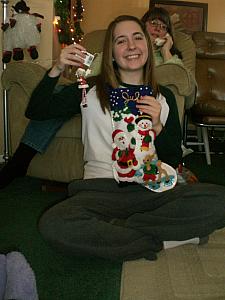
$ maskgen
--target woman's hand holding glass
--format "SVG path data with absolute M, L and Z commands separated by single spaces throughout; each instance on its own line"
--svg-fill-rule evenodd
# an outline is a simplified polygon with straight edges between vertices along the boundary
M 152 96 L 144 96 L 137 100 L 137 104 L 136 106 L 143 114 L 147 114 L 151 116 L 152 120 L 152 125 L 154 130 L 155 130 L 157 136 L 160 133 L 163 127 L 161 122 L 160 120 L 161 108 L 161 104 Z
M 84 47 L 78 44 L 72 44 L 68 46 L 67 46 L 61 50 L 61 52 L 59 58 L 58 58 L 56 63 L 51 70 L 48 75 L 51 77 L 56 77 L 60 75 L 65 69 L 65 66 L 68 65 L 73 66 L 79 68 L 79 67 L 83 67 L 84 60 L 86 56 L 85 54 L 86 50 Z

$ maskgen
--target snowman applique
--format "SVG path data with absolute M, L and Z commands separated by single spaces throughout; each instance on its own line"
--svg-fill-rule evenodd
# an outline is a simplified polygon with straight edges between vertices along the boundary
M 140 151 L 148 151 L 152 153 L 156 152 L 155 151 L 154 142 L 156 136 L 155 132 L 152 128 L 152 120 L 150 116 L 148 115 L 141 115 L 135 119 L 135 123 L 137 124 L 137 140 L 141 142 L 140 147 Z

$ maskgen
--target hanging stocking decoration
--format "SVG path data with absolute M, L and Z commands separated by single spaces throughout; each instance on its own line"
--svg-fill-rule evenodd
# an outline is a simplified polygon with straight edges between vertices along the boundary
M 81 104 L 83 107 L 87 107 L 87 103 L 86 90 L 89 86 L 86 80 L 86 79 L 91 72 L 91 69 L 89 68 L 95 56 L 87 52 L 85 52 L 86 57 L 85 57 L 83 65 L 87 67 L 86 69 L 82 68 L 78 68 L 76 72 L 77 81 L 79 82 L 78 88 L 81 88 L 82 90 L 82 100 Z
M 86 80 L 86 78 L 91 72 L 91 70 L 89 69 L 78 68 L 76 72 L 77 80 L 78 84 L 79 82 L 78 88 L 82 89 L 82 99 L 81 104 L 83 107 L 87 107 L 87 103 L 86 90 L 89 86 Z
M 113 165 L 112 163 L 114 177 L 117 182 L 135 182 L 140 184 L 152 191 L 157 192 L 162 192 L 170 189 L 175 186 L 177 179 L 176 171 L 172 167 L 158 159 L 155 144 L 156 134 L 153 128 L 151 116 L 140 112 L 136 106 L 137 100 L 146 95 L 150 96 L 153 94 L 150 86 L 140 85 L 142 86 L 136 86 L 113 88 L 109 88 L 110 102 L 112 122 L 113 131 L 112 134 L 112 157 Z

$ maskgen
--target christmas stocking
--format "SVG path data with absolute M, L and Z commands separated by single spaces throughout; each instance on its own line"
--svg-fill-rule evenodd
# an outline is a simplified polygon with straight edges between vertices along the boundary
M 177 178 L 176 171 L 170 166 L 158 160 L 154 142 L 156 136 L 152 126 L 151 116 L 143 114 L 136 108 L 136 102 L 141 96 L 148 95 L 152 95 L 152 89 L 148 86 L 140 86 L 136 87 L 110 89 L 110 101 L 112 121 L 113 125 L 112 142 L 113 150 L 112 155 L 114 176 L 117 181 L 136 182 L 142 184 L 147 188 L 156 192 L 161 192 L 172 188 L 175 186 Z

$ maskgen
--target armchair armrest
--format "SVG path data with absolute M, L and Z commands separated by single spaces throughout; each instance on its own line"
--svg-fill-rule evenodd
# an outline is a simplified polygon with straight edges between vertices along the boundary
M 7 65 L 7 68 L 3 71 L 1 80 L 3 89 L 9 90 L 13 85 L 17 85 L 21 88 L 22 88 L 29 100 L 29 98 L 35 88 L 41 80 L 47 70 L 43 67 L 40 65 L 34 63 L 24 62 L 15 62 Z M 59 79 L 58 84 L 67 84 L 72 83 L 72 81 L 62 76 Z
M 37 64 L 33 63 L 15 62 L 16 63 L 11 63 L 7 65 L 7 68 L 3 71 L 2 76 L 2 87 L 7 90 L 8 90 L 13 86 L 15 85 L 19 85 L 23 90 L 28 97 L 30 97 L 32 92 L 37 85 L 43 77 L 46 71 L 47 70 L 43 67 Z
M 175 86 L 179 95 L 186 96 L 187 96 L 192 92 L 193 88 L 193 79 L 191 75 L 182 65 L 178 65 L 173 63 L 167 63 L 160 65 L 156 66 L 155 70 L 155 74 L 159 84 L 168 86 Z

